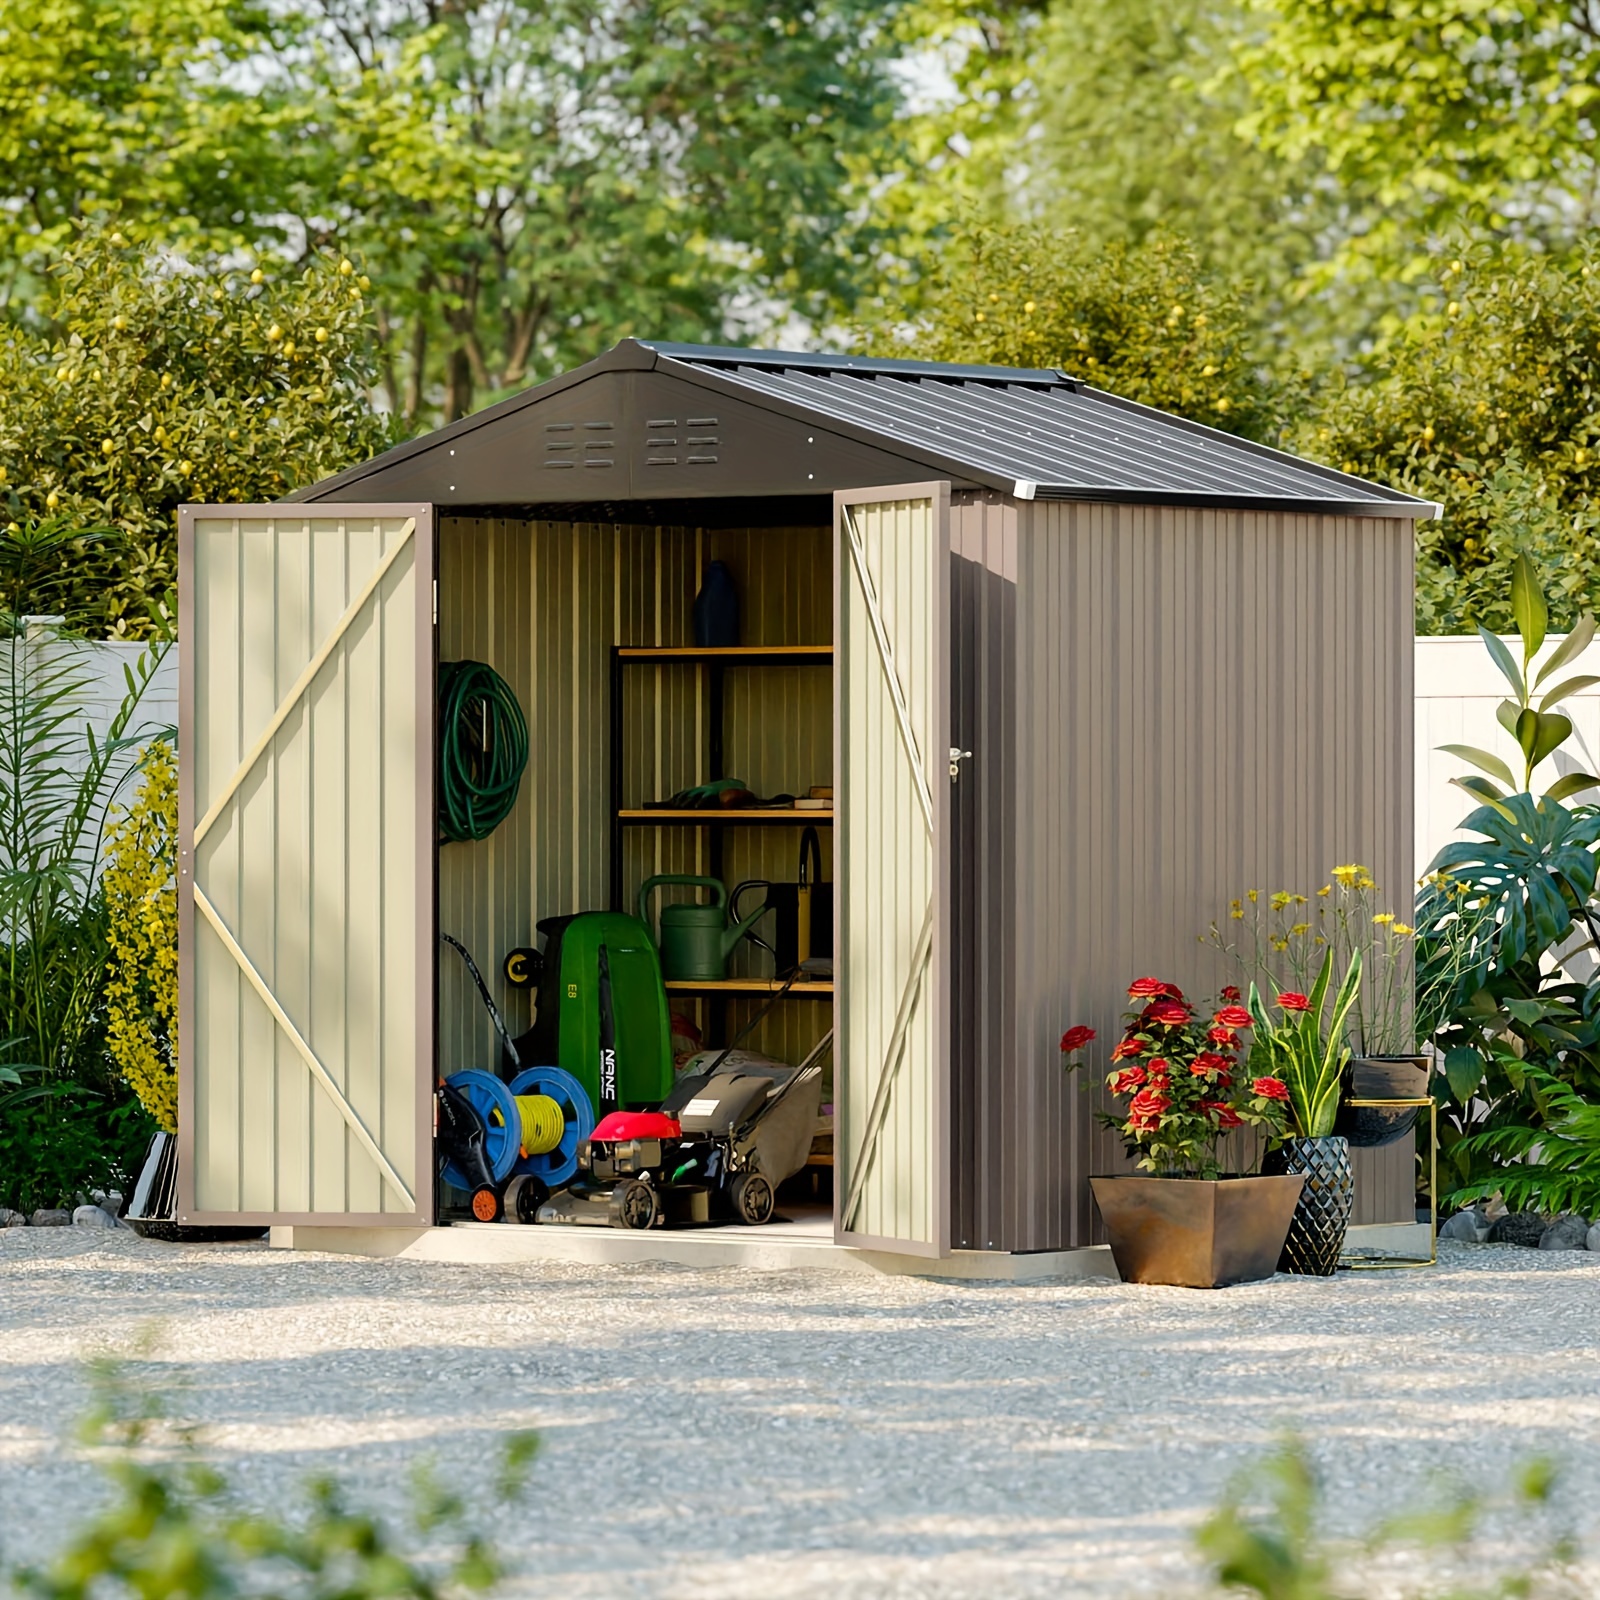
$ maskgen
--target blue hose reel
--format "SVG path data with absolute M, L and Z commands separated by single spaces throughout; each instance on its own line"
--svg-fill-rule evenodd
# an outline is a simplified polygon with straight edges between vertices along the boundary
M 593 1131 L 596 1118 L 584 1087 L 569 1073 L 555 1066 L 534 1066 L 523 1070 L 508 1084 L 491 1073 L 476 1069 L 462 1070 L 445 1080 L 466 1099 L 482 1119 L 485 1129 L 485 1156 L 497 1186 L 514 1176 L 534 1176 L 550 1191 L 570 1181 L 576 1173 L 578 1147 Z M 551 1150 L 522 1157 L 522 1115 L 516 1097 L 538 1095 L 554 1100 L 564 1116 L 561 1137 Z M 457 1187 L 471 1189 L 473 1180 L 453 1162 L 447 1160 L 442 1171 L 446 1180 Z

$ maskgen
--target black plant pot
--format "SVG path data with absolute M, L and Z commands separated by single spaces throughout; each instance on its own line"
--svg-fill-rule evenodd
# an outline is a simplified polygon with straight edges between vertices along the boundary
M 1427 1058 L 1422 1056 L 1356 1057 L 1348 1066 L 1335 1132 L 1346 1138 L 1352 1148 L 1379 1148 L 1392 1144 L 1410 1132 L 1416 1124 L 1422 1108 L 1350 1106 L 1348 1100 L 1413 1099 L 1426 1095 L 1430 1070 Z
M 1305 1180 L 1278 1265 L 1280 1271 L 1302 1275 L 1331 1276 L 1336 1272 L 1350 1218 L 1353 1200 L 1353 1175 L 1347 1139 L 1331 1135 L 1313 1138 L 1290 1137 L 1263 1158 L 1263 1174 L 1304 1174 Z

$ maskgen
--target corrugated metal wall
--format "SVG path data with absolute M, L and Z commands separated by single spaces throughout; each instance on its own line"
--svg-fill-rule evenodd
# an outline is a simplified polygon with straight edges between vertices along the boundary
M 944 620 L 948 572 L 946 511 L 937 498 L 861 504 L 853 495 L 839 511 L 837 700 L 839 855 L 842 892 L 837 904 L 837 1050 L 844 1067 L 836 1113 L 837 1224 L 850 1237 L 908 1243 L 938 1254 L 948 1246 L 947 1038 L 948 838 L 949 659 Z M 897 682 L 915 750 L 909 748 L 893 689 Z
M 405 548 L 193 854 L 194 881 L 420 1205 L 431 1206 L 431 1162 L 420 1129 L 427 1093 L 426 1049 L 419 1027 L 419 912 L 428 899 L 419 877 L 431 827 L 417 717 L 427 601 L 419 592 L 418 547 L 430 559 L 431 538 L 405 535 L 404 517 L 287 513 L 195 518 L 184 576 L 186 721 L 182 734 L 186 840 L 217 799 L 387 551 L 404 539 Z M 185 906 L 183 1165 L 196 1211 L 280 1219 L 412 1212 L 384 1177 L 209 922 Z
M 537 920 L 609 905 L 609 661 L 611 644 L 671 646 L 692 644 L 691 608 L 706 562 L 725 560 L 740 592 L 744 644 L 828 643 L 832 631 L 828 529 L 726 530 L 449 518 L 442 523 L 440 558 L 440 657 L 486 660 L 513 686 L 529 720 L 530 760 L 517 805 L 508 820 L 486 842 L 445 844 L 440 850 L 440 925 L 472 948 L 514 1032 L 531 1022 L 530 996 L 505 986 L 498 967 L 507 949 L 534 942 Z M 726 671 L 724 768 L 765 794 L 832 781 L 832 681 L 826 668 L 730 668 Z M 623 805 L 664 797 L 709 776 L 709 708 L 704 667 L 644 664 L 625 667 Z M 440 967 L 440 1050 L 443 1070 L 493 1063 L 497 1047 L 491 1026 L 458 956 L 445 950 Z M 634 828 L 625 832 L 623 905 L 631 911 L 640 882 L 655 873 L 709 873 L 709 833 L 702 828 Z M 730 889 L 743 878 L 794 879 L 798 853 L 797 829 L 729 829 L 725 831 L 723 876 Z M 784 1001 L 747 1043 L 780 1059 L 800 1060 L 830 1024 L 829 1006 L 818 1001 Z M 746 943 L 729 964 L 733 974 L 770 975 L 771 958 Z M 673 1010 L 709 1023 L 706 1003 L 674 995 Z M 728 1003 L 729 1026 L 740 1026 L 748 1000 Z M 825 870 L 831 870 L 831 836 L 822 829 Z
M 1317 887 L 1335 863 L 1361 860 L 1389 885 L 1412 882 L 1411 527 L 1400 521 L 1040 502 L 1020 509 L 1014 576 L 1016 678 L 1015 1049 L 988 1034 L 981 1054 L 956 1062 L 957 1150 L 970 1149 L 978 1169 L 958 1194 L 955 1242 L 1022 1251 L 1090 1242 L 1095 1232 L 1086 1176 L 1119 1168 L 1118 1142 L 1092 1123 L 1093 1098 L 1061 1073 L 1056 1043 L 1067 1025 L 1087 1022 L 1101 1035 L 1086 1078 L 1096 1082 L 1119 1026 L 1120 996 L 1131 977 L 1154 972 L 1204 994 L 1230 979 L 1196 939 L 1244 888 Z M 1410 1217 L 1410 1149 L 1362 1154 L 1358 1220 Z M 1005 528 L 1012 509 L 996 497 L 972 496 L 955 514 L 963 554 L 1008 581 Z M 981 868 L 1006 877 L 1004 797 L 990 792 Z M 979 612 L 979 630 L 1004 627 L 1011 596 L 1001 589 Z M 1008 980 L 986 951 L 973 970 L 980 998 Z

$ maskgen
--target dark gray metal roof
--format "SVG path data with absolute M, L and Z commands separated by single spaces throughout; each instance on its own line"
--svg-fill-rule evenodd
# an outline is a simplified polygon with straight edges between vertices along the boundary
M 626 487 L 612 474 L 562 479 L 560 499 L 815 492 L 935 475 L 1029 499 L 1073 499 L 1424 518 L 1438 514 L 1432 503 L 1089 387 L 1063 372 L 629 341 L 588 364 L 294 495 L 305 500 L 381 497 L 388 489 L 441 503 L 555 499 L 549 478 L 539 478 L 538 416 L 575 415 L 581 385 L 606 394 L 624 451 L 633 433 L 657 428 L 651 417 L 684 408 L 666 402 L 696 390 L 727 399 L 749 429 L 763 432 L 760 416 L 829 430 L 820 450 L 798 453 L 791 429 L 774 432 L 765 450 L 733 452 L 735 438 L 723 439 L 721 474 L 679 473 L 666 489 L 655 458 L 613 462 L 629 474 Z M 721 430 L 740 437 L 740 421 L 724 416 Z M 478 493 L 463 479 L 475 475 L 495 491 Z

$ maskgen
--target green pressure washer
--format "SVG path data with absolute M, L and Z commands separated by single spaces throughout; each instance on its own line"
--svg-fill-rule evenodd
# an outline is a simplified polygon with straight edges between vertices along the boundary
M 514 987 L 537 986 L 535 1026 L 515 1042 L 521 1059 L 556 1064 L 574 1076 L 588 1093 L 599 1116 L 612 1110 L 654 1108 L 674 1084 L 670 1018 L 660 963 L 643 922 L 620 912 L 590 912 L 541 920 L 536 927 L 545 940 L 543 952 L 521 947 L 507 954 L 503 970 Z

